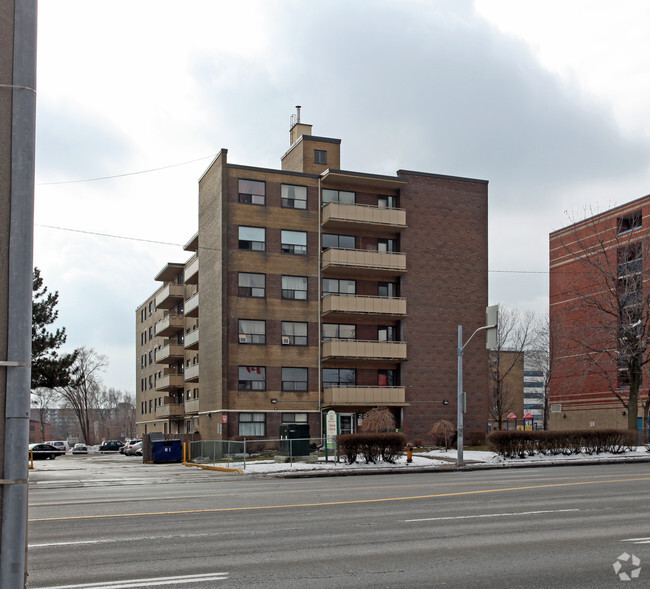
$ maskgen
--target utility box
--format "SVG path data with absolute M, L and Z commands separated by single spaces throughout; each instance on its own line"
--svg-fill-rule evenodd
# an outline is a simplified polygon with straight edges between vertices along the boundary
M 310 453 L 310 431 L 309 424 L 284 423 L 280 425 L 280 453 L 286 456 L 308 456 Z
M 156 440 L 152 441 L 152 460 L 154 463 L 169 462 L 182 462 L 182 444 L 181 440 L 175 440 Z

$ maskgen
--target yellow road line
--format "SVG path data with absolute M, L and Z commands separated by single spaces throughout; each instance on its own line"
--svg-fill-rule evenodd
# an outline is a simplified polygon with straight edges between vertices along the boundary
M 131 513 L 125 514 L 108 514 L 39 518 L 29 519 L 29 522 L 58 521 L 71 520 L 153 516 L 208 513 L 279 509 L 361 504 L 426 499 L 517 491 L 547 488 L 552 488 L 619 483 L 627 483 L 633 481 L 650 481 L 650 475 L 644 477 L 606 480 L 559 483 L 503 488 L 468 491 L 401 497 L 394 497 L 375 499 L 367 499 L 325 502 L 279 505 L 217 508 L 188 510 Z

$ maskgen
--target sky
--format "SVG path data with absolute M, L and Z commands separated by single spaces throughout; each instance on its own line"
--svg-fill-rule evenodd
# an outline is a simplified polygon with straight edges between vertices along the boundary
M 289 145 L 289 122 L 297 104 L 302 106 L 302 122 L 313 125 L 313 134 L 341 139 L 341 168 L 390 176 L 403 169 L 489 180 L 489 302 L 544 315 L 548 306 L 548 233 L 587 216 L 650 194 L 650 119 L 647 105 L 650 86 L 650 3 L 644 0 L 335 0 L 316 2 L 293 0 L 190 0 L 182 3 L 165 0 L 47 0 L 39 4 L 34 261 L 49 288 L 59 292 L 59 322 L 68 332 L 67 350 L 87 346 L 108 357 L 104 385 L 135 392 L 135 310 L 159 285 L 152 279 L 167 262 L 184 262 L 189 256 L 181 248 L 198 229 L 198 180 L 220 148 L 227 148 L 229 163 L 277 168 Z

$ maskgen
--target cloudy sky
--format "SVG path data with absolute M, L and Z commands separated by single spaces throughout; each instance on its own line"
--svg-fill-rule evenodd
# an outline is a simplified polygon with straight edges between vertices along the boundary
M 333 0 L 318 2 L 291 0 L 190 0 L 184 2 L 161 0 L 46 0 L 39 7 L 35 260 L 50 288 L 60 292 L 60 323 L 68 329 L 68 347 L 89 346 L 109 357 L 105 385 L 135 391 L 135 309 L 156 287 L 152 277 L 169 261 L 183 262 L 188 256 L 181 247 L 197 230 L 198 179 L 216 153 L 227 147 L 231 163 L 277 168 L 289 144 L 289 117 L 302 104 L 302 121 L 313 125 L 314 134 L 342 139 L 342 169 L 392 175 L 400 168 L 489 180 L 490 302 L 544 314 L 548 299 L 548 233 L 584 216 L 650 193 L 650 120 L 647 107 L 650 84 L 650 3 L 644 0 Z

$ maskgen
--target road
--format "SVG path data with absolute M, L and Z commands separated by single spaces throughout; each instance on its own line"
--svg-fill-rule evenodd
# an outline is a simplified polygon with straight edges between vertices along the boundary
M 30 475 L 29 550 L 30 588 L 65 587 L 107 589 L 154 587 L 198 589 L 239 587 L 326 588 L 386 587 L 515 588 L 588 587 L 592 589 L 618 587 L 622 583 L 613 566 L 619 556 L 626 554 L 617 573 L 631 577 L 624 587 L 647 586 L 650 575 L 650 520 L 647 511 L 650 464 L 620 464 L 322 478 L 279 479 L 218 473 L 172 465 L 145 465 L 124 457 L 64 457 L 38 466 Z

